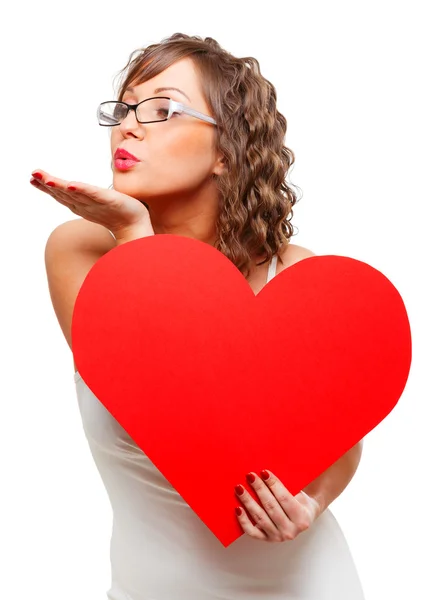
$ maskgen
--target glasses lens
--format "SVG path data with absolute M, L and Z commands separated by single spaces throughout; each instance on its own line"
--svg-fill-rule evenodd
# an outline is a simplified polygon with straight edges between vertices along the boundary
M 137 110 L 138 114 L 138 120 L 141 122 L 146 122 L 161 121 L 166 119 L 168 115 L 169 111 L 169 106 L 170 102 L 169 99 L 159 98 L 155 98 L 144 102 L 139 105 Z
M 142 123 L 161 121 L 165 120 L 168 116 L 170 103 L 169 99 L 160 98 L 156 98 L 142 102 L 138 107 L 137 112 L 138 121 Z M 105 102 L 100 105 L 98 109 L 98 116 L 99 124 L 104 125 L 115 125 L 120 123 L 125 118 L 127 111 L 126 105 L 118 102 Z
M 123 104 L 115 102 L 106 102 L 99 105 L 97 116 L 98 116 L 99 124 L 106 125 L 114 125 L 120 123 L 125 116 L 127 111 L 127 107 Z

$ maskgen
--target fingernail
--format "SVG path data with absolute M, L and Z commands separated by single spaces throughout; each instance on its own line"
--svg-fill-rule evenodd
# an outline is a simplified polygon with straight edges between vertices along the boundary
M 32 173 L 32 176 L 37 179 L 41 180 L 42 178 L 42 174 L 38 172 L 34 172 L 36 173 Z
M 67 189 L 71 191 L 75 191 L 76 189 L 76 187 L 72 186 L 67 186 Z
M 263 470 L 262 469 L 261 474 L 262 479 L 266 481 L 267 480 L 270 478 L 270 475 L 267 470 Z
M 245 490 L 243 486 L 239 484 L 235 486 L 235 490 L 238 495 L 242 495 L 243 494 Z
M 248 473 L 246 476 L 247 481 L 251 484 L 255 481 L 255 475 L 252 473 Z
M 55 187 L 55 183 L 50 181 L 51 182 L 46 182 L 46 185 L 51 187 Z
M 235 510 L 237 515 L 240 516 L 242 513 L 242 508 L 240 507 L 236 507 Z

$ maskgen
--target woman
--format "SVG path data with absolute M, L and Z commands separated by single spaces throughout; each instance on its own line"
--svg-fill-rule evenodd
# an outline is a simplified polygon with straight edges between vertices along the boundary
M 125 76 L 116 101 L 101 103 L 98 112 L 99 125 L 109 127 L 114 164 L 113 190 L 62 180 L 38 170 L 32 183 L 82 218 L 63 223 L 52 232 L 46 246 L 46 263 L 50 292 L 59 323 L 71 348 L 71 323 L 74 303 L 82 282 L 97 260 L 116 246 L 141 237 L 165 233 L 188 236 L 215 246 L 240 269 L 256 295 L 275 274 L 314 253 L 290 242 L 292 208 L 298 198 L 284 180 L 295 156 L 283 143 L 287 120 L 276 110 L 276 91 L 260 73 L 258 62 L 252 58 L 236 58 L 221 48 L 215 40 L 176 34 L 143 50 L 124 67 Z M 112 584 L 107 594 L 110 600 L 228 600 L 251 599 L 363 600 L 361 585 L 345 537 L 327 506 L 341 493 L 353 476 L 361 456 L 361 443 L 354 447 L 305 489 L 293 497 L 273 472 L 249 473 L 246 478 L 262 502 L 258 504 L 238 481 L 238 521 L 245 534 L 225 549 L 88 388 L 76 370 L 76 390 L 87 440 L 111 501 L 114 517 L 111 544 Z

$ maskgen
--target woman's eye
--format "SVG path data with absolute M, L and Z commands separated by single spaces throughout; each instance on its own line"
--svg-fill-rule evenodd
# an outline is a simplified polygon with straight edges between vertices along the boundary
M 169 111 L 170 110 L 161 108 L 156 111 L 159 113 L 163 113 L 166 117 L 169 113 Z M 173 111 L 172 116 L 176 115 L 180 115 L 181 113 Z

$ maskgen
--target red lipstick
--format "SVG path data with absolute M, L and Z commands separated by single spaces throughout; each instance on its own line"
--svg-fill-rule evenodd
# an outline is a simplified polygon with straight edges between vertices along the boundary
M 117 149 L 114 155 L 114 164 L 117 169 L 122 170 L 126 170 L 136 165 L 140 160 L 136 157 L 127 151 L 123 148 L 117 148 Z

